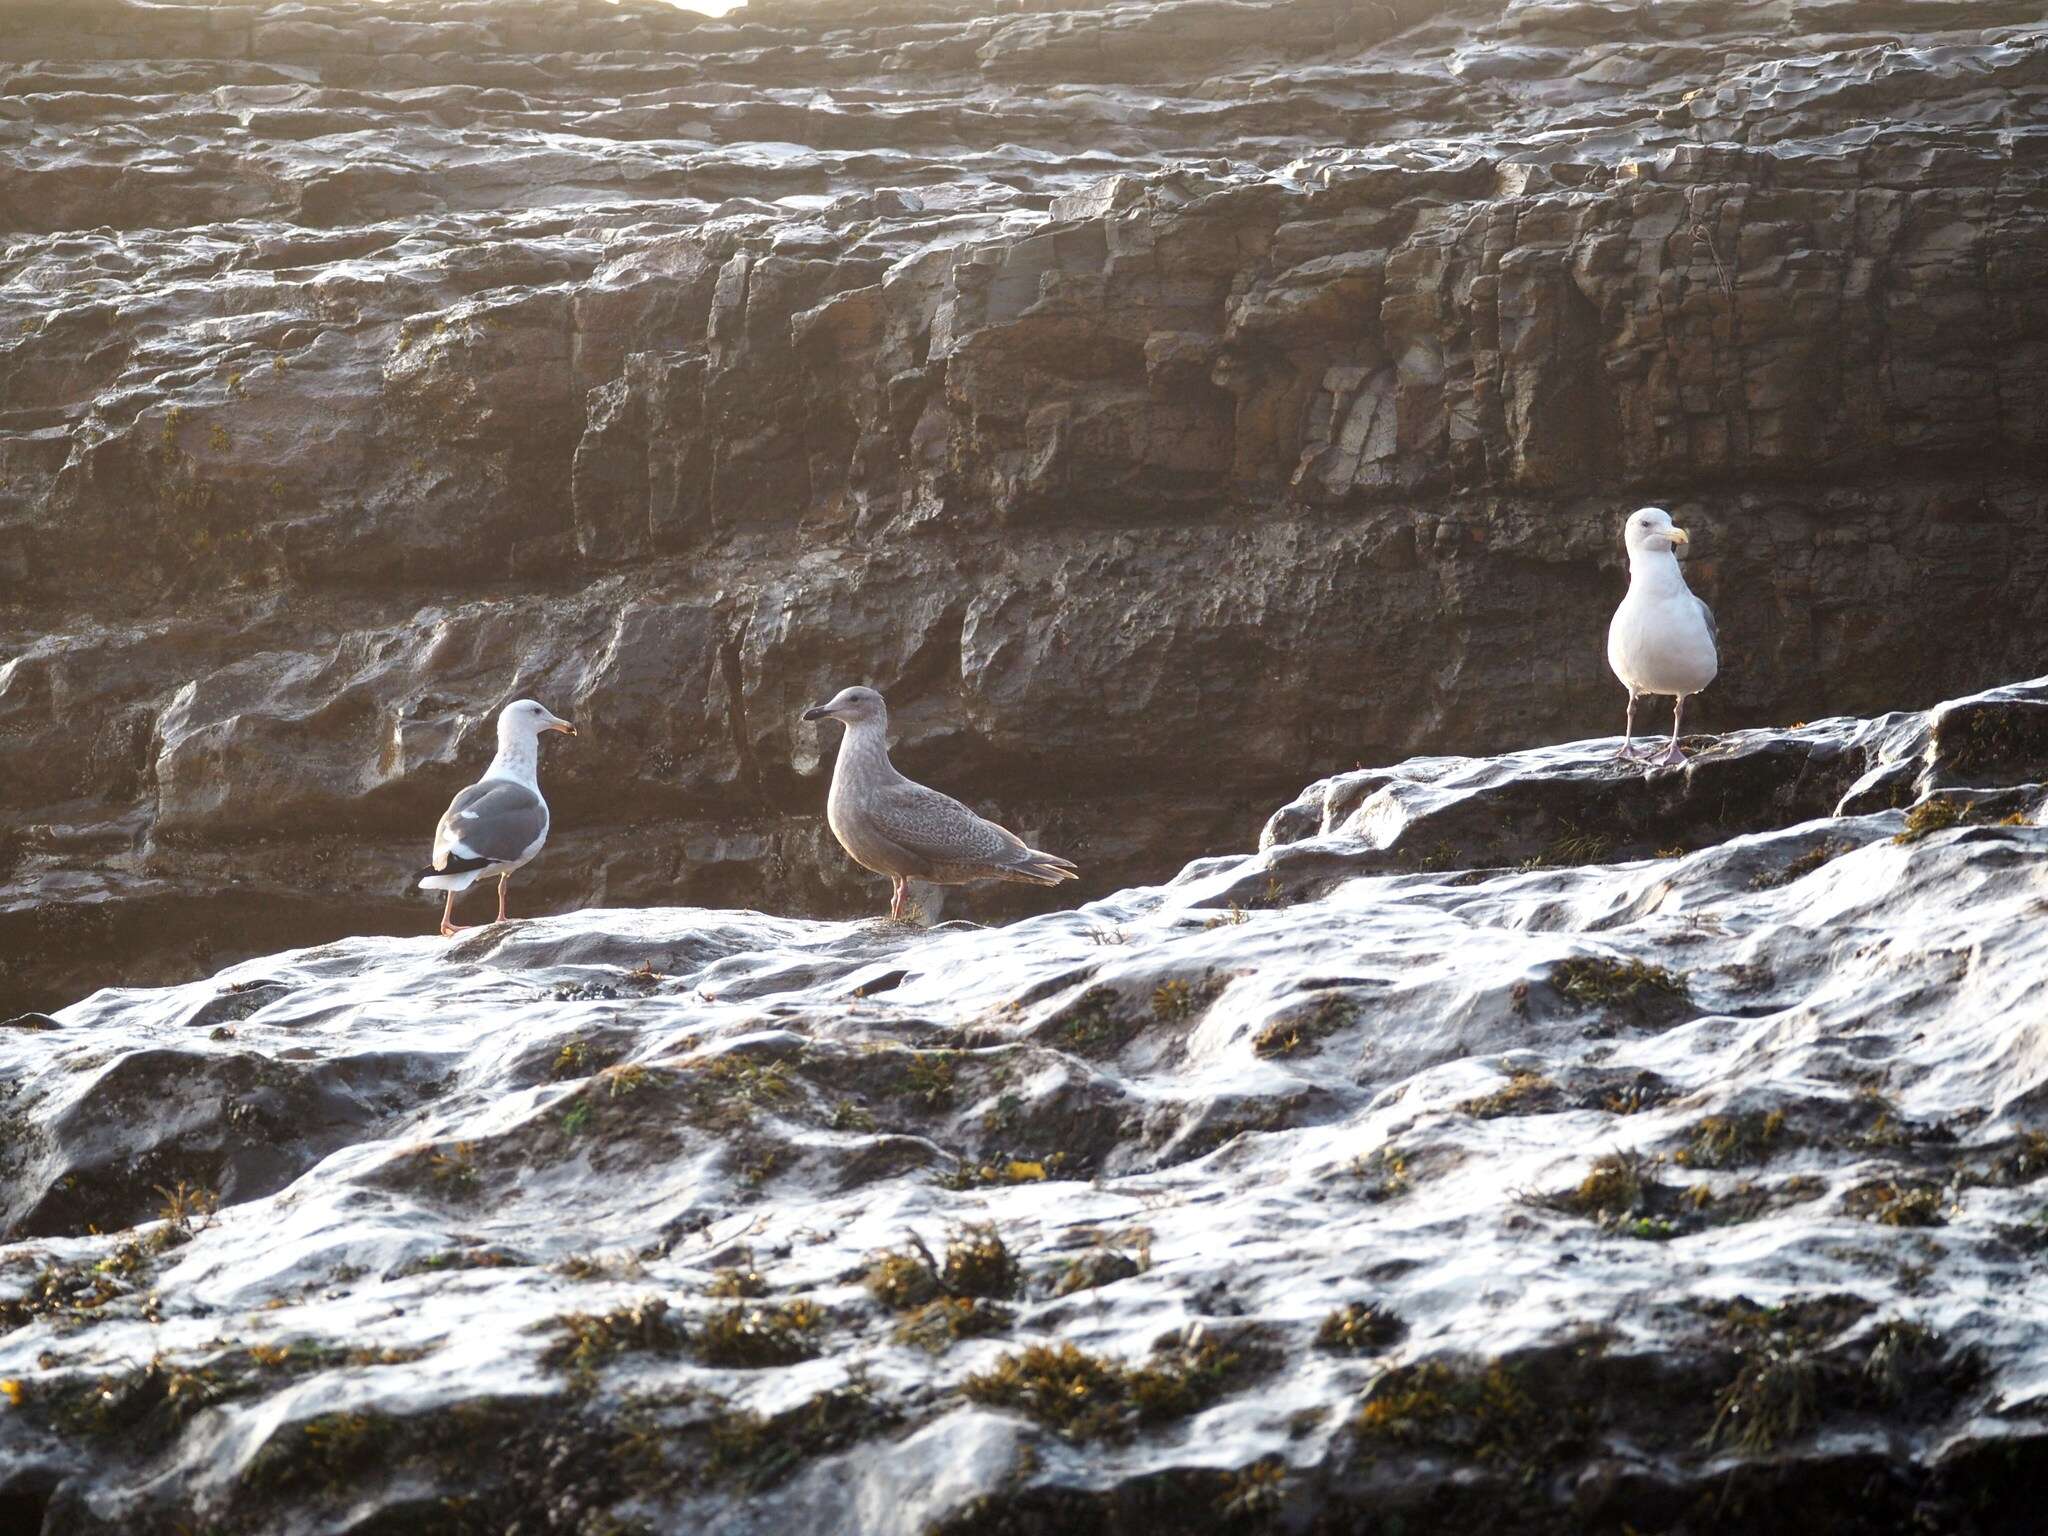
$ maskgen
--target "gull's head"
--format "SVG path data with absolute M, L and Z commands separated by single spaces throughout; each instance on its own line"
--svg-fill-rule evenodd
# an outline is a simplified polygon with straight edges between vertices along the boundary
M 1667 511 L 1655 507 L 1645 507 L 1631 514 L 1625 524 L 1625 545 L 1630 556 L 1668 553 L 1678 546 L 1689 544 L 1689 538 L 1685 530 L 1675 526 Z
M 500 742 L 512 740 L 536 741 L 541 734 L 548 731 L 558 731 L 572 736 L 576 735 L 575 727 L 534 700 L 518 700 L 506 706 L 499 716 L 498 729 Z
M 880 723 L 886 720 L 886 708 L 882 697 L 876 690 L 863 686 L 854 686 L 842 690 L 827 702 L 805 710 L 801 718 L 806 721 L 839 720 L 850 726 L 870 722 Z

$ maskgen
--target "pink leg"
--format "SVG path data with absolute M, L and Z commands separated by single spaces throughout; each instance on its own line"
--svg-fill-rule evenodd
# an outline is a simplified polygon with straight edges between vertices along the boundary
M 907 882 L 899 877 L 893 877 L 891 913 L 892 919 L 901 920 L 904 914 L 907 892 Z
M 1686 759 L 1679 745 L 1683 707 L 1685 696 L 1680 695 L 1675 698 L 1674 711 L 1674 721 L 1672 735 L 1666 751 L 1652 760 L 1655 765 L 1672 766 L 1685 764 Z
M 454 924 L 452 918 L 452 910 L 455 892 L 451 890 L 447 893 L 440 928 L 441 936 L 450 937 L 467 930 L 462 926 Z
M 1635 690 L 1630 689 L 1625 722 L 1624 738 L 1621 746 L 1613 756 L 1618 760 L 1633 760 L 1638 756 L 1633 747 L 1633 714 L 1637 697 Z
M 496 921 L 501 923 L 507 920 L 507 900 L 506 893 L 509 882 L 509 874 L 500 876 L 498 910 Z

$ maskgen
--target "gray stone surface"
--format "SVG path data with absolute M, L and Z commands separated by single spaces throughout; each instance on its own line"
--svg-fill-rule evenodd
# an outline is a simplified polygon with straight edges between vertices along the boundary
M 0 1513 L 54 1536 L 365 1532 L 1064 1533 L 1500 1532 L 2015 1533 L 2031 1529 L 2048 1390 L 2042 1201 L 2048 678 L 1918 713 L 1731 735 L 1685 770 L 1644 777 L 1591 741 L 1493 758 L 1424 758 L 1320 781 L 1273 817 L 1260 852 L 1195 861 L 1170 881 L 997 928 L 829 922 L 685 908 L 589 910 L 440 939 L 367 937 L 272 955 L 172 989 L 109 989 L 53 1015 L 0 1024 Z

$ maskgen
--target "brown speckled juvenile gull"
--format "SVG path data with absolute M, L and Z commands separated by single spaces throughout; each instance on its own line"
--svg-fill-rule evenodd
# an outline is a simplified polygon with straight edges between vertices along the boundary
M 828 798 L 827 820 L 839 842 L 856 862 L 893 880 L 891 917 L 903 918 L 909 878 L 949 885 L 991 879 L 1050 885 L 1077 877 L 1076 866 L 1065 859 L 1032 849 L 1006 829 L 982 818 L 954 798 L 907 779 L 892 766 L 886 745 L 886 706 L 878 691 L 858 686 L 844 689 L 828 702 L 804 711 L 804 721 L 839 720 L 846 727 Z

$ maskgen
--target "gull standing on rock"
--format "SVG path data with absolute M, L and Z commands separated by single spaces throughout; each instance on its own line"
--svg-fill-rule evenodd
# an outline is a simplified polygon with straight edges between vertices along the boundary
M 455 796 L 436 828 L 431 864 L 417 872 L 418 888 L 447 891 L 440 931 L 446 937 L 465 930 L 451 922 L 454 897 L 478 880 L 498 876 L 498 922 L 507 920 L 506 893 L 510 875 L 539 854 L 549 831 L 550 813 L 536 782 L 540 734 L 555 730 L 574 737 L 575 727 L 532 700 L 520 700 L 506 706 L 497 719 L 498 752 L 482 778 Z
M 1675 699 L 1672 737 L 1666 752 L 1648 760 L 1655 765 L 1680 765 L 1686 760 L 1678 745 L 1684 699 L 1708 686 L 1718 670 L 1717 627 L 1711 610 L 1688 587 L 1673 549 L 1690 541 L 1663 509 L 1648 506 L 1633 513 L 1625 523 L 1625 541 L 1630 563 L 1630 586 L 1610 625 L 1607 654 L 1611 668 L 1629 692 L 1624 738 L 1616 758 L 1633 759 L 1633 713 L 1639 694 L 1671 695 Z
M 945 885 L 992 879 L 1047 885 L 1078 877 L 1076 866 L 1068 860 L 1032 849 L 1006 829 L 980 817 L 957 800 L 907 779 L 893 767 L 887 751 L 885 702 L 871 687 L 844 688 L 827 703 L 803 711 L 803 721 L 838 720 L 846 727 L 829 791 L 827 820 L 836 838 L 856 863 L 893 879 L 891 918 L 904 918 L 907 880 L 915 878 Z

